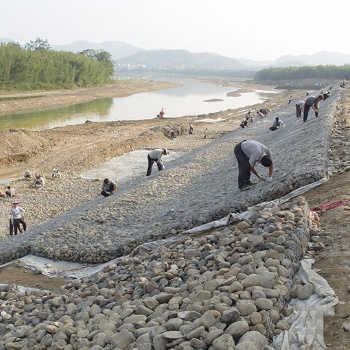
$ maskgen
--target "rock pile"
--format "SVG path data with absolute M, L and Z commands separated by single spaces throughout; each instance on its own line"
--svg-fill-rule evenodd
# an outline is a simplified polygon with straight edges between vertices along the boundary
M 309 238 L 308 207 L 303 198 L 299 197 L 279 207 L 253 207 L 247 220 L 199 235 L 180 237 L 176 242 L 159 244 L 159 248 L 151 252 L 141 246 L 131 255 L 109 266 L 96 275 L 69 283 L 56 293 L 48 293 L 44 291 L 19 291 L 10 286 L 2 286 L 0 296 L 3 301 L 1 306 L 0 347 L 7 349 L 153 349 L 157 350 L 180 349 L 269 349 L 269 339 L 290 327 L 283 317 L 293 312 L 285 304 L 293 294 L 300 298 L 307 298 L 313 291 L 309 285 L 293 284 L 293 277 L 300 258 L 306 251 Z

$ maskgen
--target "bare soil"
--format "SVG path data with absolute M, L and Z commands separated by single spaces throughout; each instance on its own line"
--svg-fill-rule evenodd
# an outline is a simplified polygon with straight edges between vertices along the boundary
M 1 141 L 0 146 L 1 163 L 0 178 L 27 168 L 33 168 L 48 172 L 55 168 L 63 169 L 68 172 L 79 172 L 89 167 L 98 165 L 110 158 L 140 148 L 151 147 L 163 141 L 170 142 L 163 131 L 175 122 L 165 118 L 144 121 L 92 123 L 37 132 L 18 130 L 0 132 Z M 326 211 L 320 215 L 321 240 L 325 245 L 325 249 L 317 252 L 314 257 L 315 261 L 314 267 L 328 282 L 339 298 L 340 302 L 337 306 L 335 316 L 325 318 L 324 331 L 325 341 L 329 350 L 350 350 L 350 336 L 342 327 L 344 322 L 349 321 L 350 313 L 350 295 L 349 291 L 350 281 L 350 240 L 349 236 L 350 218 L 350 206 L 340 206 Z M 328 182 L 305 194 L 311 209 L 324 203 L 342 200 L 350 202 L 350 171 L 331 176 Z M 52 279 L 12 264 L 0 270 L 0 283 L 9 283 L 44 289 L 55 290 L 65 283 L 65 280 Z M 350 90 L 344 88 L 342 103 L 339 117 L 342 121 L 344 132 L 350 138 L 350 125 L 348 119 L 350 108 Z M 268 108 L 273 109 L 275 105 L 288 101 L 290 95 L 300 96 L 300 91 L 288 91 L 263 105 Z M 198 142 L 194 142 L 193 148 L 211 140 L 203 140 L 203 133 L 208 124 L 196 124 L 198 132 Z M 79 102 L 81 91 L 76 95 L 64 92 L 59 98 L 70 104 Z M 210 138 L 218 137 L 223 133 L 230 131 L 228 125 L 223 125 L 210 134 Z M 176 122 L 186 126 L 195 119 L 195 117 L 176 118 Z M 339 148 L 333 150 L 334 157 L 341 157 L 342 152 L 350 152 L 350 149 Z M 242 119 L 242 115 L 238 109 L 231 118 Z M 31 101 L 31 109 L 39 98 L 28 98 L 24 101 Z M 1 101 L 0 110 L 4 110 L 3 106 L 9 101 Z M 43 99 L 37 109 L 53 107 L 43 107 Z M 130 88 L 126 94 L 139 91 Z M 228 117 L 229 113 L 218 115 Z M 161 131 L 152 131 L 157 127 Z M 245 86 L 249 90 L 253 87 Z
M 349 235 L 350 225 L 350 205 L 343 205 L 327 210 L 320 214 L 320 229 L 324 233 L 321 237 L 321 242 L 325 244 L 325 249 L 318 252 L 314 257 L 315 263 L 313 267 L 317 270 L 319 274 L 325 278 L 338 297 L 340 302 L 336 307 L 334 317 L 326 317 L 324 323 L 324 332 L 325 342 L 329 350 L 346 350 L 350 349 L 350 334 L 343 329 L 344 322 L 349 322 L 350 312 L 350 239 Z M 334 203 L 339 201 L 350 202 L 350 172 L 348 171 L 330 177 L 329 181 L 312 191 L 308 192 L 305 196 L 311 208 L 317 207 L 325 203 Z M 343 132 L 346 140 L 350 139 L 350 121 L 349 117 L 350 105 L 350 92 L 347 88 L 343 93 L 341 109 L 337 119 L 341 122 Z M 343 145 L 332 149 L 332 157 L 342 159 L 344 154 L 349 154 L 350 147 Z

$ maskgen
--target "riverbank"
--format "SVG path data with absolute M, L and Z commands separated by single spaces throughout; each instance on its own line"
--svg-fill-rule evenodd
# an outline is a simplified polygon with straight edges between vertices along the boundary
M 15 94 L 0 94 L 0 115 L 25 113 L 52 109 L 64 107 L 80 103 L 85 103 L 97 99 L 112 97 L 122 97 L 137 93 L 169 88 L 177 85 L 169 82 L 163 82 L 144 80 L 129 80 L 117 81 L 114 83 L 96 87 L 86 88 L 78 88 L 70 90 L 41 91 L 27 92 Z
M 17 292 L 9 286 L 2 289 L 1 296 L 9 307 L 2 312 L 3 329 L 1 341 L 4 346 L 35 346 L 39 342 L 50 348 L 53 343 L 78 348 L 88 344 L 109 348 L 123 344 L 123 348 L 145 348 L 152 342 L 156 349 L 166 349 L 171 343 L 174 350 L 186 347 L 205 348 L 210 346 L 220 349 L 227 348 L 227 344 L 243 349 L 257 341 L 255 348 L 262 349 L 271 337 L 281 333 L 290 327 L 282 317 L 292 311 L 283 302 L 291 296 L 305 298 L 311 291 L 310 286 L 296 280 L 290 285 L 300 251 L 312 247 L 306 242 L 308 213 L 305 201 L 300 197 L 286 205 L 259 210 L 255 207 L 251 208 L 253 217 L 238 224 L 183 238 L 168 247 L 143 251 L 136 251 L 129 259 L 114 263 L 102 272 L 89 278 L 73 281 L 57 292 L 34 291 L 26 295 L 23 309 L 19 302 L 24 293 Z M 293 103 L 289 107 L 284 98 L 273 102 L 287 127 L 272 133 L 267 131 L 274 114 L 242 131 L 238 126 L 245 110 L 226 111 L 218 115 L 205 117 L 217 119 L 216 123 L 203 123 L 202 117 L 190 117 L 196 127 L 193 135 L 184 134 L 174 139 L 158 138 L 155 142 L 188 150 L 181 160 L 166 164 L 166 171 L 131 181 L 128 186 L 120 183 L 119 196 L 107 199 L 96 199 L 58 219 L 40 225 L 28 241 L 36 253 L 58 258 L 66 257 L 70 260 L 91 258 L 98 259 L 117 254 L 116 247 L 123 252 L 131 251 L 137 242 L 121 245 L 116 244 L 134 235 L 141 242 L 175 236 L 186 227 L 196 226 L 220 215 L 232 206 L 245 207 L 265 198 L 275 198 L 295 186 L 312 182 L 325 175 L 330 131 L 335 117 L 340 110 L 345 121 L 348 108 L 349 94 L 340 102 L 335 91 L 335 96 L 322 105 L 319 119 L 313 117 L 305 124 L 295 118 Z M 250 191 L 240 193 L 236 188 L 236 171 L 232 157 L 232 147 L 243 138 L 257 138 L 272 147 L 275 166 L 274 183 L 257 183 Z M 331 152 L 333 168 L 345 169 L 348 160 L 339 157 L 345 150 L 346 128 L 337 123 Z M 311 222 L 312 242 L 319 243 L 323 236 L 330 239 L 331 231 L 338 240 L 340 220 L 347 217 L 345 209 L 322 235 Z M 349 259 L 344 249 L 348 240 L 344 226 L 342 244 L 327 254 L 334 259 L 339 255 L 346 264 Z M 339 334 L 345 312 L 348 308 L 348 296 L 342 293 L 346 305 L 339 308 L 339 323 L 329 329 L 328 335 Z M 322 191 L 307 195 L 314 206 L 332 195 L 322 185 Z M 57 190 L 33 192 L 44 202 L 46 195 L 53 199 L 60 186 L 58 181 L 50 180 L 47 184 L 57 184 Z M 345 196 L 348 177 L 341 177 L 338 184 Z M 33 302 L 45 315 L 44 321 L 30 306 Z M 13 252 L 12 245 L 15 241 L 6 240 L 7 250 Z M 204 138 L 203 128 L 210 127 L 208 138 Z M 338 336 L 327 341 L 339 345 Z M 20 311 L 9 306 L 17 301 Z M 339 263 L 333 267 L 332 273 L 336 276 Z M 80 183 L 70 185 L 66 179 L 68 191 Z M 325 254 L 323 258 L 326 264 L 330 261 Z M 18 337 L 19 332 L 26 335 L 22 338 Z M 315 250 L 309 253 L 318 256 Z M 101 182 L 96 182 L 98 190 Z M 27 236 L 21 235 L 17 241 Z
M 135 150 L 164 147 L 183 153 L 191 151 L 204 145 L 238 127 L 249 107 L 234 109 L 208 115 L 183 117 L 174 119 L 155 119 L 139 121 L 126 121 L 93 123 L 89 122 L 83 124 L 41 131 L 11 130 L 7 132 L 0 132 L 0 136 L 3 141 L 0 145 L 1 162 L 0 179 L 22 178 L 23 171 L 27 169 L 33 174 L 40 172 L 46 175 L 47 179 L 45 189 L 34 189 L 31 181 L 18 180 L 3 182 L 3 191 L 8 183 L 15 187 L 22 206 L 27 210 L 26 218 L 29 228 L 96 197 L 99 193 L 102 179 L 88 180 L 82 179 L 80 174 L 89 169 L 100 165 L 108 160 Z M 135 81 L 137 82 L 124 82 L 119 86 L 106 86 L 99 88 L 47 93 L 45 98 L 30 97 L 20 100 L 2 102 L 2 111 L 9 110 L 19 112 L 25 110 L 29 104 L 34 111 L 41 108 L 57 107 L 56 103 L 65 104 L 79 103 L 95 97 L 120 96 L 160 88 L 169 87 L 169 83 Z M 251 106 L 252 110 L 262 107 L 273 110 L 287 101 L 291 92 L 282 92 L 268 96 L 265 103 L 255 106 Z M 240 92 L 268 89 L 272 88 L 253 84 L 249 82 L 239 82 Z M 5 222 L 9 208 L 9 201 L 0 200 L 0 221 Z M 165 131 L 171 128 L 175 131 L 177 123 L 181 125 L 181 137 L 169 138 Z M 54 168 L 59 169 L 62 175 L 61 180 L 51 180 L 51 173 Z M 8 228 L 2 224 L 0 228 L 0 236 L 6 236 Z M 187 132 L 189 123 L 193 123 L 195 130 L 191 136 Z M 204 129 L 207 129 L 207 137 L 204 138 Z M 239 83 L 234 82 L 234 87 Z

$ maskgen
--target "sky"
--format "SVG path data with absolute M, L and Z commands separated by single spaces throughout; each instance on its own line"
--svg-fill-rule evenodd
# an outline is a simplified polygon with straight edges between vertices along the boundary
M 209 52 L 233 58 L 243 58 L 255 60 L 274 60 L 283 55 L 308 55 L 323 51 L 350 54 L 350 46 L 347 42 L 348 5 L 346 0 L 296 0 L 289 2 L 282 0 L 99 0 L 0 0 L 0 38 L 10 39 L 23 45 L 38 38 L 48 41 L 51 46 L 69 44 L 82 40 L 98 43 L 108 41 L 121 41 L 139 48 L 148 50 L 159 49 L 185 49 L 193 53 Z

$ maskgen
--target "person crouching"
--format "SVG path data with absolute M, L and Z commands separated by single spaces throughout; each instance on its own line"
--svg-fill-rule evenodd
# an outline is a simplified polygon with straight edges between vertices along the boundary
M 105 197 L 109 196 L 116 192 L 117 188 L 116 184 L 114 181 L 107 178 L 105 178 L 102 185 L 102 190 L 101 194 Z

